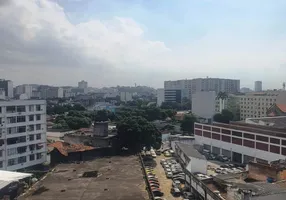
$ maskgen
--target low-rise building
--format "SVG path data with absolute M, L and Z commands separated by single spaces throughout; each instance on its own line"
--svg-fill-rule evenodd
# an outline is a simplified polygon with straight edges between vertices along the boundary
M 267 125 L 255 124 L 240 122 L 232 122 L 229 124 L 217 123 L 209 124 L 195 123 L 195 140 L 197 144 L 202 145 L 206 149 L 212 152 L 214 154 L 228 156 L 232 161 L 240 163 L 248 163 L 249 161 L 253 161 L 265 163 L 280 159 L 284 159 L 286 155 L 286 118 L 280 118 L 275 120 L 275 118 L 269 119 L 273 121 Z

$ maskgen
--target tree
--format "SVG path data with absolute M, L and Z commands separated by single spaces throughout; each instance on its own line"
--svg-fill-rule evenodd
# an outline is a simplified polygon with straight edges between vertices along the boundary
M 89 128 L 91 126 L 91 122 L 90 118 L 84 117 L 75 117 L 67 116 L 65 122 L 66 120 L 66 122 L 69 127 L 70 128 L 76 130 L 82 128 Z
M 226 109 L 225 109 L 220 113 L 218 113 L 214 115 L 213 120 L 217 122 L 224 123 L 228 123 L 233 120 L 234 116 L 232 112 Z
M 187 114 L 189 115 L 185 115 L 184 118 L 181 123 L 181 129 L 183 132 L 187 132 L 190 136 L 191 133 L 192 135 L 194 131 L 194 123 L 197 122 L 197 118 L 193 115 L 191 114 Z
M 160 148 L 162 139 L 161 133 L 156 129 L 155 125 L 152 124 L 142 117 L 137 117 L 132 116 L 134 117 L 127 117 L 120 120 L 117 124 L 117 131 L 120 144 L 121 147 L 125 147 L 134 152 L 137 152 L 141 150 L 144 146 L 148 148 L 152 147 L 156 148 Z

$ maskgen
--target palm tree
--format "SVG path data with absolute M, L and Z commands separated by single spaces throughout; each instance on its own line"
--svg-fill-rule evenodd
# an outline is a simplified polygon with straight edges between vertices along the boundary
M 217 99 L 219 99 L 219 109 L 220 113 L 224 108 L 225 110 L 225 101 L 228 97 L 227 93 L 225 92 L 219 92 L 217 96 Z

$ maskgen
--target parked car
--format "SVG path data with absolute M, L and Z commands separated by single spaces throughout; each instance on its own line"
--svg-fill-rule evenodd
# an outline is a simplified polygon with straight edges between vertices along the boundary
M 229 158 L 228 157 L 223 155 L 219 155 L 218 158 L 219 161 L 224 162 L 228 162 L 229 160 Z
M 167 178 L 169 179 L 173 177 L 173 176 L 172 172 L 167 172 L 166 175 Z
M 171 189 L 171 194 L 175 197 L 180 197 L 181 195 L 181 190 L 180 192 L 179 188 L 174 187 L 172 188 Z
M 189 192 L 183 192 L 183 198 L 186 199 L 194 199 L 195 197 L 193 193 Z
M 165 157 L 171 157 L 171 155 L 167 150 L 164 154 Z
M 160 156 L 161 155 L 161 151 L 159 150 L 157 150 L 155 151 L 156 155 Z
M 159 197 L 154 197 L 154 200 L 167 200 L 165 198 Z
M 172 156 L 173 155 L 176 153 L 172 150 L 169 150 L 169 152 Z
M 161 159 L 160 162 L 160 163 L 162 166 L 165 161 L 166 163 L 166 160 L 165 159 Z
M 171 172 L 173 171 L 169 168 L 165 168 L 165 171 L 167 172 Z
M 160 197 L 164 195 L 164 193 L 159 190 L 154 189 L 153 191 L 152 189 L 153 194 L 155 197 L 158 196 Z
M 179 180 L 174 180 L 172 184 L 172 187 L 179 187 L 181 183 Z

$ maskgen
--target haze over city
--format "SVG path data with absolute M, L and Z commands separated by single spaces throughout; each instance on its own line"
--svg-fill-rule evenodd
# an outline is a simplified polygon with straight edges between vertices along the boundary
M 90 86 L 96 87 L 122 85 L 134 85 L 134 83 L 151 86 L 156 88 L 163 87 L 164 80 L 172 80 L 201 77 L 211 77 L 241 79 L 241 87 L 253 87 L 253 82 L 257 79 L 262 80 L 265 88 L 280 88 L 285 80 L 286 68 L 286 29 L 284 25 L 286 18 L 286 2 L 282 0 L 259 0 L 248 1 L 212 0 L 150 1 L 136 0 L 132 1 L 120 0 L 2 0 L 0 4 L 0 68 L 1 78 L 11 79 L 15 84 L 32 83 L 56 85 L 75 85 L 78 80 L 87 80 Z

